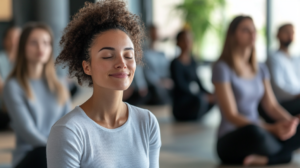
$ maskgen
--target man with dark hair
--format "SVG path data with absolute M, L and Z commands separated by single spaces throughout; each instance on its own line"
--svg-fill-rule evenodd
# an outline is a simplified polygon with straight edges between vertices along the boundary
M 275 52 L 268 58 L 267 63 L 270 71 L 271 77 L 271 82 L 274 93 L 277 99 L 284 108 L 294 116 L 300 114 L 300 58 L 292 56 L 289 51 L 289 45 L 293 42 L 294 38 L 294 26 L 289 23 L 283 25 L 278 28 L 277 37 L 279 44 L 279 50 Z M 267 120 L 265 121 L 271 122 L 272 120 L 264 113 L 260 114 Z
M 205 89 L 202 84 L 198 76 L 197 71 L 198 65 L 192 55 L 193 39 L 192 33 L 188 30 L 183 30 L 178 33 L 176 37 L 177 45 L 180 49 L 179 56 L 174 59 L 171 63 L 170 68 L 171 77 L 174 81 L 173 96 L 173 114 L 174 118 L 178 121 L 195 121 L 200 119 L 211 110 L 215 103 L 214 96 Z
M 16 27 L 9 27 L 5 32 L 3 38 L 3 45 L 4 51 L 0 52 L 0 130 L 5 129 L 7 128 L 9 120 L 7 113 L 3 112 L 4 108 L 2 104 L 2 93 L 4 85 L 4 83 L 10 72 L 13 66 L 16 56 L 18 44 L 20 33 L 20 28 Z

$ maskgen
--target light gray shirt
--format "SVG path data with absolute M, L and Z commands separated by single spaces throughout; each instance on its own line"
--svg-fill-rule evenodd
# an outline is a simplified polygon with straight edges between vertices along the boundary
M 148 82 L 152 85 L 156 86 L 161 79 L 170 77 L 169 67 L 170 63 L 163 52 L 160 52 L 150 49 L 144 51 L 144 55 L 143 60 L 145 64 L 144 68 L 145 76 Z
M 262 63 L 258 65 L 258 71 L 255 77 L 251 79 L 242 78 L 236 74 L 234 70 L 229 67 L 228 64 L 223 61 L 219 61 L 214 65 L 213 69 L 212 82 L 221 83 L 229 83 L 231 86 L 236 103 L 238 112 L 254 124 L 258 125 L 260 122 L 258 112 L 258 106 L 265 92 L 263 80 L 269 80 L 269 73 L 267 67 Z M 219 138 L 225 135 L 230 132 L 234 131 L 237 127 L 225 118 L 221 109 L 221 122 L 218 131 L 218 136 Z
M 7 54 L 4 52 L 0 52 L 0 77 L 1 77 L 3 81 L 5 81 L 11 71 L 13 67 L 13 65 L 9 60 Z
M 52 92 L 50 90 L 45 79 L 34 80 L 30 80 L 30 85 L 33 95 L 34 99 L 28 99 L 23 89 L 15 78 L 12 78 L 7 81 L 4 88 L 4 101 L 10 117 L 11 119 L 11 126 L 14 131 L 16 135 L 16 148 L 13 154 L 13 166 L 15 166 L 22 160 L 26 153 L 36 147 L 42 146 L 46 146 L 47 141 L 51 128 L 55 122 L 71 110 L 71 104 L 69 101 L 63 105 L 59 105 L 56 95 Z
M 9 60 L 7 54 L 3 51 L 1 52 L 0 53 L 0 76 L 2 80 L 2 82 L 5 82 L 7 78 L 13 67 L 13 65 Z M 0 110 L 4 107 L 2 107 L 3 105 L 3 95 L 0 95 Z
M 282 102 L 283 101 L 287 101 L 293 99 L 295 96 L 300 94 L 300 57 L 291 57 L 287 55 L 283 52 L 281 51 L 277 51 L 272 55 L 268 58 L 267 63 L 268 66 L 272 77 L 271 80 L 272 87 L 275 95 L 278 101 Z
M 161 145 L 160 132 L 159 126 L 156 118 L 150 111 L 127 104 L 129 113 L 128 120 L 120 127 L 113 129 L 108 129 L 99 125 L 86 115 L 86 113 L 79 107 L 77 107 L 71 112 L 58 121 L 52 128 L 47 145 L 47 160 L 48 168 L 130 168 L 159 168 L 159 153 Z

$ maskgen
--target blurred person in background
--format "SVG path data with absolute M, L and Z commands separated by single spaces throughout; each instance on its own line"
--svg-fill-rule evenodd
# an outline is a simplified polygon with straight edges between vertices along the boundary
M 57 58 L 57 63 L 63 63 L 69 65 L 69 74 L 76 76 L 80 84 L 87 84 L 93 88 L 93 95 L 85 102 L 76 108 L 61 119 L 52 127 L 47 146 L 47 162 L 49 168 L 64 168 L 68 167 L 77 168 L 104 168 L 108 167 L 145 168 L 159 168 L 159 153 L 161 144 L 159 124 L 155 116 L 148 110 L 142 109 L 129 104 L 122 101 L 124 91 L 131 85 L 136 69 L 136 63 L 139 63 L 142 58 L 142 48 L 141 46 L 144 35 L 143 27 L 139 17 L 129 12 L 127 8 L 127 4 L 122 0 L 103 0 L 95 3 L 85 3 L 85 5 L 73 18 L 65 30 L 61 40 L 62 50 L 60 54 Z
M 3 94 L 5 104 L 11 120 L 11 126 L 16 135 L 16 148 L 13 154 L 13 167 L 19 168 L 40 167 L 38 168 L 46 167 L 46 145 L 50 130 L 54 123 L 72 109 L 71 106 L 67 90 L 59 81 L 56 75 L 53 56 L 53 38 L 52 33 L 49 27 L 40 23 L 30 23 L 25 26 L 20 37 L 15 66 L 5 85 Z
M 269 72 L 266 66 L 256 61 L 255 49 L 256 31 L 252 18 L 248 16 L 238 16 L 230 23 L 227 33 L 225 42 L 222 53 L 218 61 L 214 64 L 213 71 L 212 81 L 215 87 L 215 94 L 221 113 L 221 121 L 218 132 L 217 149 L 218 155 L 223 163 L 228 164 L 259 165 L 268 165 L 288 163 L 291 161 L 293 152 L 300 147 L 300 133 L 299 118 L 291 116 L 288 112 L 279 105 L 273 93 L 270 82 Z M 260 102 L 265 110 L 276 122 L 273 124 L 264 123 L 260 121 L 257 109 Z
M 5 81 L 7 78 L 13 67 L 15 61 L 19 38 L 21 30 L 17 27 L 9 27 L 5 32 L 3 37 L 3 44 L 4 50 L 0 52 L 0 130 L 4 130 L 8 128 L 9 120 L 8 114 L 7 113 L 3 104 L 3 99 L 2 94 Z
M 300 114 L 300 57 L 295 57 L 290 54 L 289 49 L 290 44 L 294 41 L 294 26 L 291 24 L 285 24 L 280 26 L 278 30 L 277 37 L 279 41 L 280 46 L 278 50 L 268 57 L 267 61 L 267 65 L 269 68 L 271 76 L 271 82 L 274 93 L 277 99 L 280 103 L 282 107 L 286 109 L 291 115 L 295 116 Z M 274 121 L 263 109 L 261 105 L 259 108 L 260 114 L 265 120 L 266 122 L 273 123 Z
M 214 98 L 212 94 L 205 90 L 200 81 L 197 74 L 197 64 L 192 55 L 192 36 L 191 32 L 187 30 L 182 30 L 184 31 L 179 32 L 176 38 L 177 42 L 177 46 L 181 49 L 180 55 L 172 61 L 170 66 L 171 76 L 174 82 L 173 97 L 173 114 L 176 120 L 181 121 L 186 121 L 197 120 L 203 117 L 214 105 Z
M 152 25 L 148 27 L 149 31 L 150 44 L 149 48 L 144 51 L 144 55 L 143 59 L 145 66 L 143 67 L 146 80 L 147 80 L 150 96 L 149 100 L 148 100 L 147 104 L 156 105 L 169 104 L 171 99 L 170 96 L 171 89 L 173 88 L 173 82 L 171 78 L 170 77 L 169 67 L 170 63 L 163 52 L 158 52 L 160 51 L 155 50 L 155 43 L 158 39 L 158 31 L 156 26 Z

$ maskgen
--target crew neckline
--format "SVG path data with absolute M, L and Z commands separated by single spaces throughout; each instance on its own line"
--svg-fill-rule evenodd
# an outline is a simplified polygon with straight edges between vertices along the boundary
M 125 102 L 123 102 L 127 105 L 128 113 L 128 118 L 126 122 L 122 125 L 119 127 L 111 129 L 104 127 L 100 125 L 90 118 L 80 106 L 76 106 L 77 110 L 78 108 L 79 110 L 85 118 L 86 118 L 96 126 L 96 127 L 108 132 L 115 132 L 120 131 L 127 127 L 129 124 L 131 120 L 131 114 L 132 110 L 129 104 Z

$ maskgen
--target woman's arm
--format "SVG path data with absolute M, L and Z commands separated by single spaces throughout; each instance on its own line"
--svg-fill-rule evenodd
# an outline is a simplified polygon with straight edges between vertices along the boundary
M 149 125 L 150 130 L 149 141 L 149 168 L 159 168 L 159 156 L 161 144 L 160 131 L 159 125 L 157 120 L 155 116 L 149 111 L 150 124 Z
M 231 86 L 229 82 L 213 82 L 213 83 L 215 87 L 215 94 L 220 110 L 221 108 L 222 113 L 226 119 L 236 126 L 238 127 L 242 127 L 251 124 L 251 122 L 243 116 L 238 113 L 238 111 L 236 103 Z
M 47 144 L 47 164 L 49 168 L 80 168 L 80 163 L 83 144 L 79 136 L 70 129 L 64 126 L 58 126 L 60 125 L 56 126 L 53 126 L 51 130 Z
M 270 82 L 267 78 L 263 82 L 265 90 L 265 92 L 261 102 L 262 106 L 267 113 L 268 114 L 275 120 L 278 121 L 288 121 L 292 119 L 292 117 L 285 109 L 280 106 L 275 97 L 271 87 Z
M 18 85 L 16 81 L 10 81 L 5 85 L 4 90 L 4 101 L 10 117 L 12 121 L 13 125 L 13 128 L 16 134 L 29 144 L 33 146 L 45 146 L 47 142 L 47 137 L 46 137 L 40 133 L 38 129 L 37 129 L 33 120 L 32 116 L 31 116 L 25 101 L 27 98 L 23 93 L 21 89 Z

